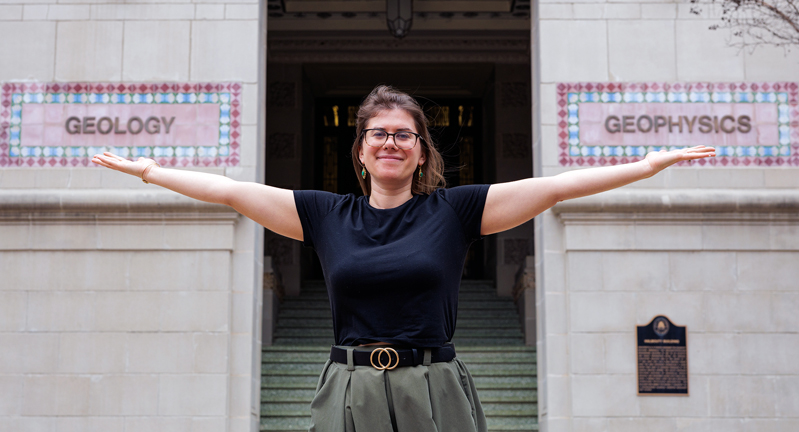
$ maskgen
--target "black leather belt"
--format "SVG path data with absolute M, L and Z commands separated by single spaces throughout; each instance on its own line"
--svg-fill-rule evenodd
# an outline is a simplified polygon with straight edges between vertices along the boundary
M 330 359 L 336 363 L 348 364 L 348 351 L 352 351 L 353 365 L 372 366 L 379 370 L 389 370 L 399 367 L 420 365 L 425 364 L 426 350 L 431 354 L 426 363 L 449 362 L 456 356 L 454 345 L 448 344 L 438 348 L 420 348 L 410 349 L 387 346 L 352 347 L 331 346 Z

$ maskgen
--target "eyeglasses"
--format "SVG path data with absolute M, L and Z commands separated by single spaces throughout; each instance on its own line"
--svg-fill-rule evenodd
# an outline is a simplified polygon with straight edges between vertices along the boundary
M 389 137 L 392 136 L 396 147 L 403 150 L 409 150 L 414 148 L 421 137 L 419 134 L 408 131 L 401 131 L 394 133 L 389 133 L 380 129 L 366 129 L 362 132 L 364 135 L 366 144 L 372 147 L 383 147 L 386 143 Z

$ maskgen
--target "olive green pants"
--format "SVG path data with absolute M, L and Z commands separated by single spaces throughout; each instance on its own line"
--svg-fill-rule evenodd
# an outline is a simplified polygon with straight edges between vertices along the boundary
M 428 366 L 399 367 L 389 371 L 378 370 L 371 366 L 349 366 L 328 360 L 320 377 L 315 396 L 311 404 L 312 421 L 311 432 L 487 432 L 486 420 L 471 376 L 463 363 L 457 357 L 449 362 L 433 363 Z

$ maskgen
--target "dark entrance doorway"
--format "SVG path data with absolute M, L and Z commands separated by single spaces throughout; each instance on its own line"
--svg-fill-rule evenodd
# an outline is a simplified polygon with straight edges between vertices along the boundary
M 484 183 L 482 158 L 483 148 L 483 108 L 481 98 L 435 98 L 435 100 L 419 99 L 427 115 L 432 137 L 445 160 L 445 176 L 448 187 Z M 314 109 L 313 166 L 314 189 L 343 194 L 352 193 L 359 197 L 362 193 L 351 160 L 351 148 L 355 139 L 357 110 L 362 100 L 357 98 L 338 97 L 334 98 L 316 98 Z M 485 277 L 484 249 L 483 242 L 477 242 L 470 249 L 462 276 L 466 279 L 481 279 Z M 321 279 L 323 275 L 316 255 L 309 255 L 311 268 L 304 272 L 306 278 Z

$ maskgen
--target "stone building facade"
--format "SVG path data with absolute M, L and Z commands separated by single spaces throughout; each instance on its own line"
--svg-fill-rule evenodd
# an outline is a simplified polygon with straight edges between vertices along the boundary
M 386 35 L 382 1 L 364 1 L 134 0 L 0 1 L 0 124 L 0 332 L 0 430 L 53 432 L 106 430 L 259 431 L 261 347 L 269 342 L 275 297 L 262 291 L 265 250 L 280 271 L 287 296 L 300 291 L 306 257 L 298 244 L 269 237 L 258 225 L 226 208 L 192 201 L 118 173 L 87 166 L 88 154 L 106 143 L 57 145 L 44 132 L 32 135 L 36 104 L 139 104 L 143 106 L 211 103 L 214 109 L 214 144 L 114 144 L 130 153 L 163 159 L 165 166 L 206 171 L 235 179 L 295 188 L 313 187 L 314 121 L 304 115 L 324 99 L 361 97 L 374 80 L 396 79 L 401 87 L 417 84 L 436 99 L 479 100 L 483 108 L 482 153 L 475 159 L 486 182 L 505 181 L 636 159 L 638 142 L 605 148 L 572 143 L 570 133 L 591 123 L 585 116 L 572 123 L 569 105 L 578 110 L 615 85 L 641 97 L 681 97 L 675 84 L 703 85 L 702 94 L 768 93 L 777 115 L 776 141 L 756 142 L 750 155 L 733 143 L 715 165 L 680 166 L 620 190 L 560 204 L 519 229 L 485 240 L 483 276 L 494 281 L 499 295 L 510 295 L 526 261 L 529 284 L 516 296 L 525 317 L 526 343 L 537 346 L 539 425 L 541 431 L 789 431 L 799 429 L 799 339 L 799 283 L 799 115 L 797 105 L 799 52 L 765 47 L 742 51 L 728 45 L 729 33 L 707 30 L 719 20 L 720 9 L 710 4 L 694 15 L 691 2 L 649 1 L 416 1 L 411 35 L 399 42 Z M 687 329 L 689 396 L 638 396 L 635 330 L 661 314 Z M 103 139 L 103 126 L 97 122 L 92 139 Z M 788 144 L 779 144 L 781 127 L 787 131 Z

